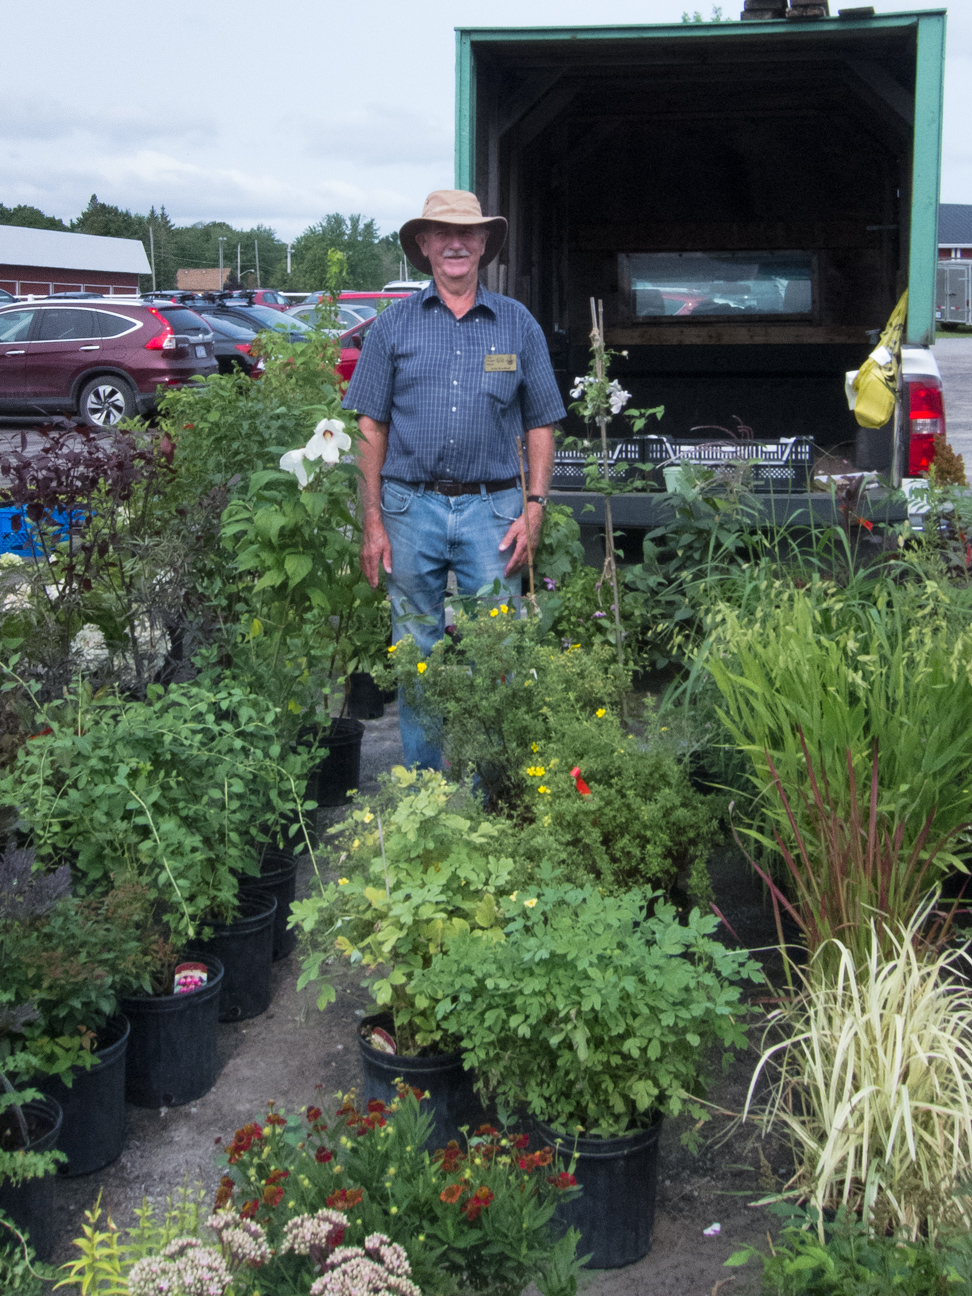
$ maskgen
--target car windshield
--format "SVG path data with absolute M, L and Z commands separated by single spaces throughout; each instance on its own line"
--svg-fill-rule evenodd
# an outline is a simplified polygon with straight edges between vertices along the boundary
M 235 320 L 231 320 L 224 316 L 217 316 L 204 312 L 203 318 L 218 335 L 250 341 L 257 335 L 254 330 Z
M 375 307 L 366 303 L 352 300 L 344 304 L 346 309 L 350 310 L 362 319 L 372 318 L 377 315 L 377 311 Z
M 245 308 L 248 315 L 252 315 L 256 320 L 260 321 L 261 327 L 271 327 L 288 331 L 300 332 L 304 331 L 303 321 L 271 308 L 258 305 L 254 305 Z

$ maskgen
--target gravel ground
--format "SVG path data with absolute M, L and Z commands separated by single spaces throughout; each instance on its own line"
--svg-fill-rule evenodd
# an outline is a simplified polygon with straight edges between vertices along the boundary
M 102 1201 L 119 1224 L 128 1223 L 144 1195 L 157 1202 L 186 1179 L 214 1188 L 219 1174 L 213 1163 L 214 1142 L 261 1113 L 268 1098 L 292 1111 L 312 1100 L 318 1082 L 332 1093 L 363 1084 L 355 1029 L 369 1002 L 357 973 L 337 968 L 338 999 L 321 1014 L 307 994 L 296 994 L 297 955 L 274 965 L 274 1001 L 259 1019 L 218 1026 L 222 1072 L 213 1090 L 193 1105 L 165 1110 L 128 1109 L 128 1136 L 120 1159 L 100 1173 L 56 1183 L 57 1263 L 71 1255 L 70 1240 L 79 1234 L 84 1212 L 102 1192 Z M 655 1239 L 651 1255 L 627 1269 L 584 1274 L 584 1296 L 709 1296 L 721 1282 L 723 1296 L 753 1296 L 758 1289 L 756 1270 L 726 1270 L 722 1263 L 742 1242 L 762 1243 L 774 1219 L 748 1205 L 767 1187 L 784 1160 L 774 1151 L 767 1164 L 749 1130 L 735 1135 L 725 1147 L 707 1146 L 695 1157 L 679 1144 L 685 1123 L 667 1122 L 663 1131 Z M 716 861 L 713 877 L 719 904 L 742 941 L 751 947 L 771 943 L 773 933 L 758 890 L 735 859 Z M 378 772 L 402 760 L 395 706 L 389 706 L 382 721 L 367 722 L 362 757 L 362 787 L 372 788 Z M 711 1094 L 716 1105 L 738 1111 L 744 1101 L 754 1058 L 740 1058 Z M 702 1231 L 718 1221 L 720 1235 L 707 1239 Z M 307 892 L 310 870 L 299 881 Z

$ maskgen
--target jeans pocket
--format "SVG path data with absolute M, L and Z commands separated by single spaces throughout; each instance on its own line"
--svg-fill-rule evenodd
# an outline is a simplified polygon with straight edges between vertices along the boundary
M 486 495 L 490 508 L 495 518 L 509 526 L 522 515 L 522 491 L 515 488 L 505 490 Z
M 407 512 L 415 493 L 413 489 L 403 484 L 384 480 L 381 487 L 381 506 L 383 514 L 394 515 L 400 515 Z

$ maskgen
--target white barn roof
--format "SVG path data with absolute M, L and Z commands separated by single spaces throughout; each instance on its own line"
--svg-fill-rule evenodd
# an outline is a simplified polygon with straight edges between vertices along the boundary
M 70 270 L 151 274 L 151 269 L 140 240 L 4 225 L 0 225 L 0 264 L 28 267 L 32 266 Z

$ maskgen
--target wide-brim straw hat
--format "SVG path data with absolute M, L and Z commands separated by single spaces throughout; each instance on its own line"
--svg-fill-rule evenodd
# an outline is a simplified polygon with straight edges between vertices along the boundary
M 484 217 L 478 197 L 473 193 L 461 190 L 441 190 L 430 193 L 426 199 L 422 216 L 406 222 L 399 232 L 400 241 L 408 260 L 424 274 L 432 274 L 431 264 L 421 251 L 414 237 L 429 222 L 469 226 L 486 224 L 489 228 L 486 247 L 479 266 L 485 266 L 495 259 L 504 245 L 507 235 L 507 222 L 504 217 Z

